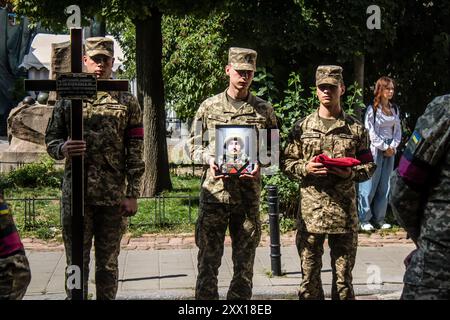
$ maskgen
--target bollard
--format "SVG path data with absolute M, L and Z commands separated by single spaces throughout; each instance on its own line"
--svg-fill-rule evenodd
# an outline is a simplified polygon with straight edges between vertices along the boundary
M 281 276 L 281 264 L 280 241 L 279 219 L 278 196 L 277 187 L 269 185 L 266 188 L 268 192 L 268 209 L 270 232 L 270 246 L 271 266 L 272 274 L 275 276 Z

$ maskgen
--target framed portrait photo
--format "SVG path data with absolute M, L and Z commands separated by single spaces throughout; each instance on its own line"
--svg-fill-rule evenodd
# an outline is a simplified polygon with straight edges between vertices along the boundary
M 253 125 L 216 125 L 215 132 L 215 157 L 219 169 L 216 171 L 216 175 L 235 175 L 250 174 L 254 169 L 257 163 L 257 136 L 256 127 Z

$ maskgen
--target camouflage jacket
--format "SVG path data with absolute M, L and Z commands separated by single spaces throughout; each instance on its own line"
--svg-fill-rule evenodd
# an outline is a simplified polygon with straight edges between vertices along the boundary
M 356 199 L 355 182 L 361 182 L 369 179 L 374 172 L 375 168 L 369 147 L 368 132 L 361 123 L 353 117 L 342 112 L 336 122 L 327 130 L 320 119 L 317 111 L 298 121 L 291 132 L 287 146 L 284 151 L 283 167 L 285 172 L 292 178 L 300 180 L 300 203 L 298 216 L 299 220 L 299 227 L 303 230 L 313 233 L 343 233 L 356 232 L 358 220 L 356 209 Z M 306 164 L 316 156 L 323 153 L 331 158 L 346 157 L 353 157 L 358 159 L 363 163 L 352 168 L 352 174 L 347 180 L 331 174 L 324 177 L 317 177 L 306 174 Z
M 204 170 L 202 178 L 202 187 L 200 197 L 200 202 L 213 203 L 217 203 L 238 204 L 242 202 L 255 204 L 259 202 L 261 180 L 244 180 L 234 176 L 227 179 L 214 179 L 211 175 L 209 168 L 209 159 L 215 156 L 215 125 L 254 125 L 258 129 L 273 129 L 277 128 L 277 123 L 274 111 L 271 105 L 265 101 L 250 94 L 244 104 L 236 110 L 228 100 L 226 95 L 226 91 L 205 100 L 200 106 L 195 116 L 191 129 L 190 150 L 191 159 L 196 163 L 204 164 Z
M 429 287 L 450 289 L 450 152 L 450 95 L 436 97 L 428 106 L 424 113 L 418 120 L 414 131 L 400 160 L 398 168 L 391 175 L 390 203 L 395 216 L 400 224 L 417 243 L 419 249 L 413 257 L 410 265 L 405 274 L 405 283 L 425 286 Z
M 87 99 L 83 101 L 84 140 L 86 141 L 87 151 L 84 160 L 85 190 L 85 204 L 106 205 L 118 205 L 125 196 L 135 198 L 139 197 L 139 192 L 141 177 L 144 171 L 144 163 L 142 159 L 143 149 L 143 130 L 141 109 L 135 97 L 128 93 L 117 93 L 97 92 L 97 99 Z M 70 135 L 70 110 L 71 102 L 67 100 L 59 100 L 55 106 L 46 131 L 45 140 L 48 152 L 54 159 L 64 159 L 60 149 Z M 66 159 L 63 187 L 63 197 L 64 201 L 70 201 L 71 189 L 71 161 Z

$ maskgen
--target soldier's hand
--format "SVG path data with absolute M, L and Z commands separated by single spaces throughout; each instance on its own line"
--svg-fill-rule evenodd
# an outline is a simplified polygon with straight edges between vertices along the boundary
M 137 210 L 137 199 L 135 198 L 125 198 L 122 202 L 120 207 L 121 213 L 122 215 L 127 217 L 129 216 L 133 216 L 136 214 Z
M 70 139 L 65 142 L 61 148 L 61 152 L 64 156 L 65 158 L 69 158 L 73 156 L 81 156 L 85 154 L 86 150 L 86 142 L 82 140 L 72 140 Z
M 328 172 L 328 169 L 321 163 L 310 161 L 306 166 L 306 171 L 307 171 L 309 175 L 318 176 L 326 176 Z
M 330 167 L 328 170 L 329 173 L 336 175 L 344 179 L 348 178 L 350 177 L 352 172 L 350 167 Z
M 259 178 L 260 174 L 260 166 L 257 164 L 256 163 L 255 169 L 249 173 L 245 173 L 239 176 L 239 179 L 247 179 L 254 180 Z
M 215 158 L 211 157 L 209 161 L 210 169 L 211 176 L 215 179 L 225 179 L 230 177 L 223 175 L 216 175 L 216 173 L 219 169 L 215 162 Z

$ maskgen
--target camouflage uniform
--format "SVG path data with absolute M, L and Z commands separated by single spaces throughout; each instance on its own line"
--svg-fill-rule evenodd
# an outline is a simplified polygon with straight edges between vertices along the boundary
M 357 245 L 357 223 L 355 182 L 359 182 L 369 179 L 375 168 L 369 149 L 368 134 L 362 123 L 343 111 L 335 123 L 327 129 L 319 117 L 318 110 L 296 123 L 290 135 L 288 144 L 284 152 L 284 171 L 293 178 L 300 180 L 300 203 L 297 222 L 298 228 L 296 243 L 301 261 L 303 277 L 299 292 L 300 299 L 324 299 L 320 276 L 325 235 L 328 235 L 328 241 L 331 251 L 331 261 L 333 273 L 332 294 L 332 299 L 354 299 L 354 294 L 352 284 L 352 271 L 355 261 Z M 306 166 L 312 158 L 323 153 L 331 158 L 346 157 L 358 158 L 362 163 L 352 168 L 351 177 L 344 179 L 332 174 L 322 177 L 307 175 Z M 318 84 L 320 79 L 327 79 L 334 85 L 336 79 L 341 82 L 341 68 L 332 66 L 319 66 L 316 77 Z
M 17 300 L 22 299 L 25 294 L 31 279 L 31 274 L 28 260 L 25 254 L 24 248 L 18 233 L 10 210 L 1 196 L 0 201 L 0 300 Z
M 114 299 L 117 291 L 118 269 L 118 257 L 120 249 L 120 242 L 127 225 L 127 218 L 120 213 L 120 206 L 125 197 L 136 199 L 139 195 L 140 182 L 144 169 L 144 163 L 142 159 L 143 145 L 143 138 L 142 115 L 141 109 L 135 97 L 128 93 L 98 92 L 96 99 L 83 99 L 84 138 L 87 148 L 84 159 L 85 204 L 84 221 L 84 289 L 87 294 L 90 253 L 93 237 L 95 237 L 96 283 L 96 291 L 97 299 Z M 48 152 L 52 157 L 59 160 L 64 158 L 61 148 L 70 135 L 70 112 L 71 102 L 67 100 L 59 100 L 54 107 L 53 113 L 48 125 L 45 138 Z M 71 265 L 71 162 L 69 158 L 66 162 L 62 189 L 63 195 L 63 208 L 62 213 L 63 235 L 66 253 L 67 265 Z M 66 289 L 69 298 L 71 293 Z
M 192 125 L 191 140 L 191 157 L 195 163 L 201 163 L 205 165 L 201 181 L 200 206 L 195 235 L 196 243 L 199 248 L 198 259 L 198 272 L 195 299 L 218 299 L 218 272 L 223 254 L 225 234 L 228 226 L 232 242 L 232 257 L 234 268 L 233 278 L 226 299 L 250 299 L 252 294 L 253 267 L 255 254 L 261 235 L 261 225 L 259 217 L 260 189 L 261 180 L 244 180 L 234 176 L 224 180 L 212 177 L 208 166 L 210 158 L 215 156 L 215 125 L 254 125 L 259 129 L 276 128 L 276 119 L 273 109 L 269 103 L 249 93 L 247 100 L 236 110 L 229 101 L 228 102 L 226 91 L 204 101 L 197 112 Z M 248 49 L 230 48 L 229 63 L 238 70 L 247 67 L 238 64 L 249 54 L 256 60 L 256 52 Z M 207 135 L 206 140 L 201 138 Z M 252 65 L 250 70 L 254 70 Z
M 407 268 L 404 279 L 403 299 L 450 299 L 450 182 L 450 155 L 448 151 L 450 146 L 450 95 L 444 95 L 436 98 L 430 103 L 424 113 L 418 120 L 414 131 L 400 160 L 399 167 L 391 174 L 391 183 L 390 202 L 395 216 L 400 224 L 416 243 L 418 248 Z

